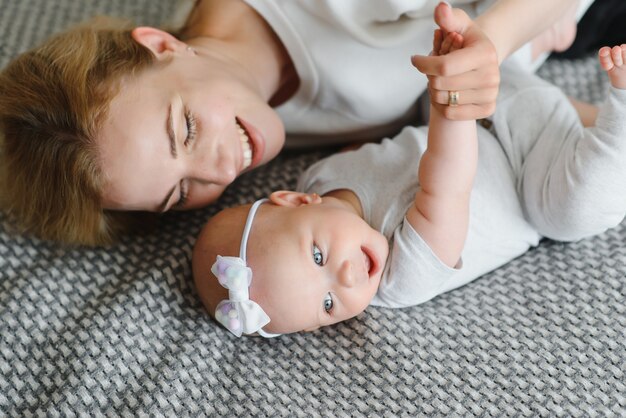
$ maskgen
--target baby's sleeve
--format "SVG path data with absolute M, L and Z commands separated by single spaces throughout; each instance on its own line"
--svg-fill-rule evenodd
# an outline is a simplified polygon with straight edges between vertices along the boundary
M 372 305 L 393 308 L 398 308 L 412 306 L 425 302 L 442 293 L 448 288 L 447 283 L 462 270 L 462 260 L 457 264 L 456 268 L 451 268 L 440 260 L 426 243 L 413 228 L 405 217 L 403 221 L 394 232 L 390 247 L 390 252 L 377 293 L 371 303 Z

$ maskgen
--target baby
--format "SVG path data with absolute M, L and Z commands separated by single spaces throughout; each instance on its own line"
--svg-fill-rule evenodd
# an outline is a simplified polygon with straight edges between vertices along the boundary
M 403 307 L 419 304 L 468 282 L 524 253 L 543 237 L 567 241 L 599 233 L 620 223 L 626 214 L 626 137 L 626 118 L 622 117 L 626 104 L 626 45 L 599 49 L 599 63 L 608 74 L 611 85 L 606 102 L 599 111 L 590 105 L 572 104 L 559 89 L 531 75 L 504 68 L 496 113 L 483 127 L 472 121 L 449 121 L 431 105 L 430 127 L 407 127 L 393 139 L 332 156 L 316 163 L 301 176 L 296 191 L 278 191 L 252 205 L 228 208 L 209 220 L 198 238 L 193 255 L 193 276 L 202 301 L 208 312 L 236 336 L 256 333 L 266 337 L 287 333 L 311 330 L 354 317 L 368 306 Z M 433 50 L 441 54 L 461 48 L 463 39 L 458 34 L 436 35 Z M 466 99 L 455 92 L 449 92 L 450 107 Z M 582 121 L 595 122 L 595 126 L 583 126 Z

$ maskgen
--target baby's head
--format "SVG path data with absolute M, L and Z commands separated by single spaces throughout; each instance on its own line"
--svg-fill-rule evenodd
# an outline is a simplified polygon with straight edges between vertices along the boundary
M 219 303 L 229 298 L 229 290 L 222 286 L 216 275 L 220 276 L 221 281 L 231 280 L 238 268 L 232 266 L 231 260 L 222 257 L 240 257 L 240 244 L 246 256 L 245 262 L 250 269 L 249 298 L 253 303 L 246 308 L 246 315 L 259 317 L 259 309 L 248 307 L 257 304 L 270 320 L 256 322 L 265 334 L 280 334 L 311 330 L 345 320 L 355 316 L 364 310 L 376 293 L 388 253 L 388 243 L 384 236 L 366 223 L 351 204 L 344 200 L 333 197 L 287 191 L 272 193 L 269 200 L 251 209 L 251 204 L 225 209 L 210 219 L 201 232 L 195 245 L 192 262 L 195 283 L 205 308 L 223 324 L 228 321 L 229 304 L 224 302 L 216 312 Z M 247 218 L 251 220 L 247 241 L 243 236 Z M 244 268 L 244 296 L 248 282 Z M 230 292 L 231 299 L 240 299 L 235 294 L 231 287 Z M 222 256 L 220 262 L 212 269 L 218 255 Z

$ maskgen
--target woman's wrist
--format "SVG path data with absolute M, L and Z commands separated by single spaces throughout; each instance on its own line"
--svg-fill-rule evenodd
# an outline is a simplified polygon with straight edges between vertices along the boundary
M 518 49 L 554 24 L 572 5 L 572 0 L 499 0 L 473 21 L 482 30 L 494 46 L 500 63 Z
M 489 16 L 482 15 L 474 20 L 474 24 L 478 27 L 492 44 L 496 53 L 499 65 L 515 50 L 511 44 L 507 40 L 505 36 L 502 36 L 500 26 L 496 19 L 494 19 Z

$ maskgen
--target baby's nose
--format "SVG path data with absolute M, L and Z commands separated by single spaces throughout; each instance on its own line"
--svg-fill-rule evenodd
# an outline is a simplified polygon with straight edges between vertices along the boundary
M 354 271 L 353 264 L 348 260 L 343 262 L 340 268 L 339 276 L 339 280 L 340 284 L 346 287 L 351 287 L 355 285 Z

